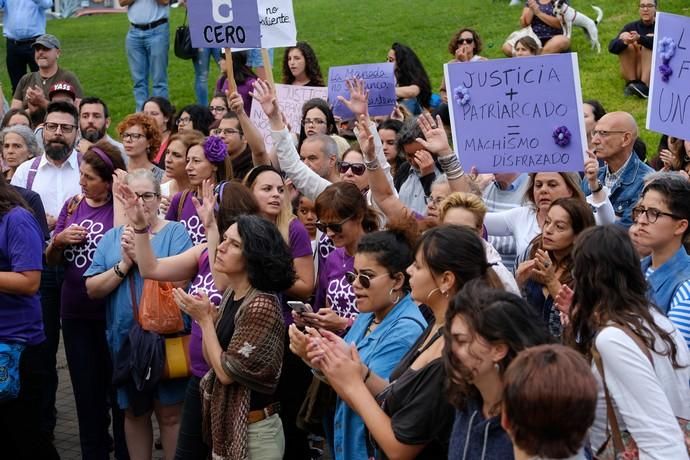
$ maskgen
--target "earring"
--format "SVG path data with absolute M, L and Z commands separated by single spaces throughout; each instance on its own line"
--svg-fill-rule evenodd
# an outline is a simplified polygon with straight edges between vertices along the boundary
M 440 290 L 441 294 L 447 298 L 448 296 L 448 291 L 446 291 Z
M 399 301 L 401 296 L 398 294 L 395 299 L 394 301 L 393 299 L 393 304 L 397 304 Z M 392 297 L 394 290 L 394 288 L 391 288 L 389 291 L 389 297 Z
M 496 372 L 500 373 L 501 369 L 500 364 L 497 362 L 494 363 L 494 367 L 496 371 Z

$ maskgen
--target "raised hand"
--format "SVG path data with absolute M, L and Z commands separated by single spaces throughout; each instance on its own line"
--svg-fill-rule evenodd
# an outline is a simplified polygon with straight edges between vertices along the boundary
M 127 184 L 121 183 L 117 187 L 115 195 L 116 199 L 122 204 L 125 214 L 131 224 L 138 228 L 144 228 L 147 224 L 142 202 L 137 196 L 129 187 Z
M 253 84 L 254 91 L 249 93 L 261 106 L 263 111 L 269 119 L 277 117 L 280 118 L 280 112 L 274 87 L 264 80 L 258 79 Z
M 435 170 L 435 165 L 433 157 L 428 151 L 424 150 L 416 150 L 413 161 L 415 162 L 421 176 L 425 176 L 434 172 Z
M 366 90 L 364 81 L 359 78 L 355 78 L 346 80 L 346 86 L 350 93 L 350 99 L 348 100 L 342 96 L 338 96 L 338 101 L 342 102 L 351 111 L 352 111 L 357 119 L 360 115 L 364 115 L 368 116 L 368 91 Z
M 416 141 L 420 143 L 427 151 L 435 155 L 445 155 L 452 153 L 440 116 L 436 116 L 436 120 L 429 114 L 425 112 L 418 117 L 417 120 L 418 125 L 422 131 L 424 138 L 417 138 Z
M 357 137 L 360 148 L 363 154 L 367 160 L 373 160 L 375 157 L 375 147 L 373 139 L 373 135 L 369 127 L 369 119 L 368 115 L 360 115 L 357 121 Z
M 587 152 L 587 157 L 584 163 L 584 173 L 590 187 L 590 191 L 596 189 L 598 184 L 598 176 L 599 166 L 597 158 L 594 152 L 588 149 Z
M 192 197 L 192 202 L 201 221 L 205 229 L 215 225 L 216 221 L 215 216 L 215 212 L 216 196 L 213 190 L 213 186 L 210 179 L 205 179 L 202 183 L 202 192 L 201 201 L 195 196 Z
M 244 108 L 244 102 L 240 94 L 236 92 L 232 93 L 228 92 L 226 93 L 227 97 L 228 107 L 232 111 L 238 115 L 245 113 Z

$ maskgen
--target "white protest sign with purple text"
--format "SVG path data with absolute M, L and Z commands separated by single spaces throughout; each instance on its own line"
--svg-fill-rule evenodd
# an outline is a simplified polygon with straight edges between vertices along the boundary
M 647 111 L 646 127 L 651 130 L 686 140 L 690 139 L 690 17 L 681 16 L 667 13 L 657 13 L 655 25 L 654 43 L 651 72 L 650 90 Z
M 279 106 L 282 112 L 285 116 L 290 127 L 291 132 L 299 136 L 301 126 L 302 110 L 303 104 L 309 100 L 315 98 L 320 98 L 326 100 L 328 88 L 324 87 L 318 87 L 276 84 L 276 94 Z M 272 147 L 272 139 L 270 135 L 270 128 L 268 120 L 259 104 L 253 101 L 250 114 L 250 119 L 259 130 L 264 138 L 264 142 L 269 151 Z
M 586 142 L 577 56 L 571 53 L 462 63 L 449 63 L 444 66 L 454 144 L 464 168 L 468 170 L 474 166 L 481 173 L 504 172 L 562 172 L 583 170 Z
M 394 109 L 396 103 L 395 88 L 394 63 L 379 63 L 332 67 L 329 69 L 328 88 L 328 102 L 332 106 L 334 115 L 344 120 L 353 119 L 353 114 L 343 103 L 338 100 L 336 96 L 342 96 L 346 99 L 350 100 L 350 94 L 346 84 L 347 80 L 353 78 L 362 79 L 369 96 L 369 114 L 373 116 L 389 116 Z

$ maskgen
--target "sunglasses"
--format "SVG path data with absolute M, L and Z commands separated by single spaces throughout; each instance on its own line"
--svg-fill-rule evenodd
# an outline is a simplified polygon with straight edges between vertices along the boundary
M 323 233 L 326 233 L 327 229 L 331 230 L 335 233 L 341 233 L 343 229 L 342 230 L 342 225 L 352 218 L 351 216 L 337 223 L 325 223 L 320 221 L 315 223 L 316 228 Z
M 356 273 L 348 271 L 345 275 L 346 279 L 349 284 L 353 285 L 358 278 L 362 287 L 366 289 L 370 288 L 371 284 L 371 281 L 382 276 L 388 275 L 388 273 L 385 273 L 371 277 L 368 275 L 360 273 Z
M 339 162 L 338 167 L 339 173 L 344 174 L 351 168 L 353 175 L 359 176 L 363 175 L 366 169 L 364 163 L 359 163 Z
M 457 44 L 460 45 L 466 44 L 470 45 L 474 43 L 474 38 L 460 38 L 457 40 Z

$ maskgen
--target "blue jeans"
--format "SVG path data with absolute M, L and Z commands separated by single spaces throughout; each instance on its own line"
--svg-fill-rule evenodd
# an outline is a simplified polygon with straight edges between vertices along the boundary
M 211 55 L 213 57 L 216 63 L 218 63 L 220 56 L 220 48 L 200 48 L 198 51 L 197 56 L 193 61 L 195 75 L 194 86 L 197 104 L 204 106 L 204 107 L 208 105 L 208 79 L 210 59 Z
M 144 103 L 149 97 L 149 78 L 151 78 L 153 87 L 151 95 L 168 98 L 168 78 L 167 74 L 169 41 L 169 21 L 150 30 L 140 30 L 130 25 L 126 38 L 126 46 L 128 62 L 133 83 L 134 95 L 137 112 L 141 111 Z

